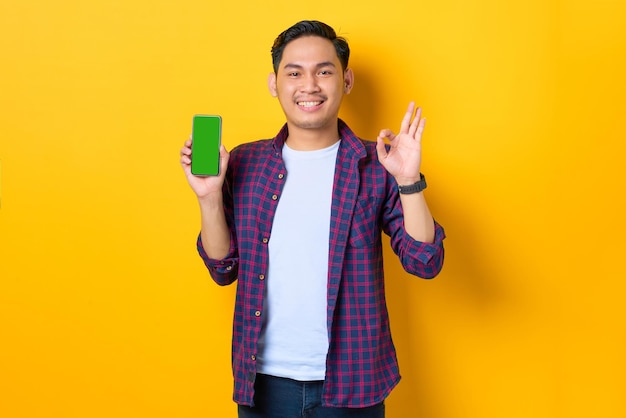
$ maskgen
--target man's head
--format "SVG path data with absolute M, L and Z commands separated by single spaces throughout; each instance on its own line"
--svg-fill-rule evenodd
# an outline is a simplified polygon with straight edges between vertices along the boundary
M 354 78 L 352 70 L 347 68 L 349 51 L 346 41 L 337 37 L 333 29 L 320 22 L 305 21 L 296 24 L 281 34 L 277 39 L 272 50 L 275 70 L 268 75 L 268 85 L 270 93 L 278 99 L 285 114 L 289 128 L 289 140 L 293 146 L 298 140 L 294 138 L 305 136 L 324 139 L 308 145 L 314 146 L 323 146 L 325 140 L 335 140 L 337 133 L 338 114 L 344 95 L 349 94 L 353 86 Z
M 335 49 L 343 70 L 345 71 L 348 66 L 350 51 L 347 41 L 343 38 L 337 36 L 333 28 L 323 22 L 315 21 L 301 21 L 292 26 L 280 34 L 275 40 L 271 50 L 273 67 L 275 74 L 278 70 L 283 54 L 283 52 L 288 43 L 301 37 L 308 36 L 315 36 L 327 39 L 333 43 Z

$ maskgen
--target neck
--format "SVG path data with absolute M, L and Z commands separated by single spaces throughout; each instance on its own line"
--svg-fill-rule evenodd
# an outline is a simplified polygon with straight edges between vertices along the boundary
M 316 129 L 310 129 L 295 127 L 288 123 L 289 135 L 286 141 L 291 149 L 302 151 L 309 151 L 321 149 L 329 147 L 339 140 L 338 123 L 336 122 L 330 125 L 332 126 Z

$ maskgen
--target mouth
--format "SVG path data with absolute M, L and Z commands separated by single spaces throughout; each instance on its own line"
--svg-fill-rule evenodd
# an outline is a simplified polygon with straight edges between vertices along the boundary
M 312 108 L 320 105 L 324 102 L 322 101 L 300 101 L 296 102 L 298 106 L 306 108 Z
M 317 100 L 297 100 L 296 103 L 297 106 L 300 111 L 307 112 L 315 112 L 322 108 L 325 102 L 325 100 L 321 98 Z

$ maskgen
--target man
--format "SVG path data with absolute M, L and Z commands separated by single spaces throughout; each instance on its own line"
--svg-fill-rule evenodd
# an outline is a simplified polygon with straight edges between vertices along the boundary
M 411 103 L 402 121 L 399 135 L 382 129 L 376 143 L 360 140 L 337 115 L 344 95 L 350 93 L 355 79 L 348 66 L 349 46 L 332 28 L 318 21 L 301 21 L 279 35 L 272 48 L 274 71 L 268 78 L 269 92 L 279 100 L 287 122 L 275 138 L 239 145 L 229 154 L 223 146 L 220 151 L 220 176 L 199 178 L 191 174 L 191 139 L 181 149 L 181 164 L 200 205 L 202 225 L 197 247 L 213 279 L 222 286 L 238 280 L 233 335 L 234 400 L 239 404 L 239 417 L 384 417 L 384 400 L 399 380 L 396 354 L 391 338 L 384 293 L 381 230 L 391 237 L 391 245 L 407 272 L 426 278 L 437 276 L 443 264 L 443 229 L 432 219 L 422 191 L 426 184 L 420 173 L 421 139 L 425 121 Z

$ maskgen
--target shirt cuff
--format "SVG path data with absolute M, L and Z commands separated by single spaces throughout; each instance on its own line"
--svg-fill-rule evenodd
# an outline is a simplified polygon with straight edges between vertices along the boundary
M 415 254 L 417 259 L 422 263 L 426 265 L 430 263 L 432 259 L 443 251 L 443 241 L 445 238 L 445 232 L 442 226 L 435 221 L 434 222 L 435 232 L 434 243 L 428 243 L 415 240 L 406 233 L 407 237 L 405 250 L 407 254 Z
M 200 233 L 197 240 L 197 249 L 199 254 L 209 271 L 213 276 L 218 275 L 230 275 L 237 265 L 238 263 L 238 258 L 233 240 L 231 239 L 230 247 L 227 256 L 221 259 L 215 259 L 211 258 L 207 255 L 202 243 L 202 242 Z

